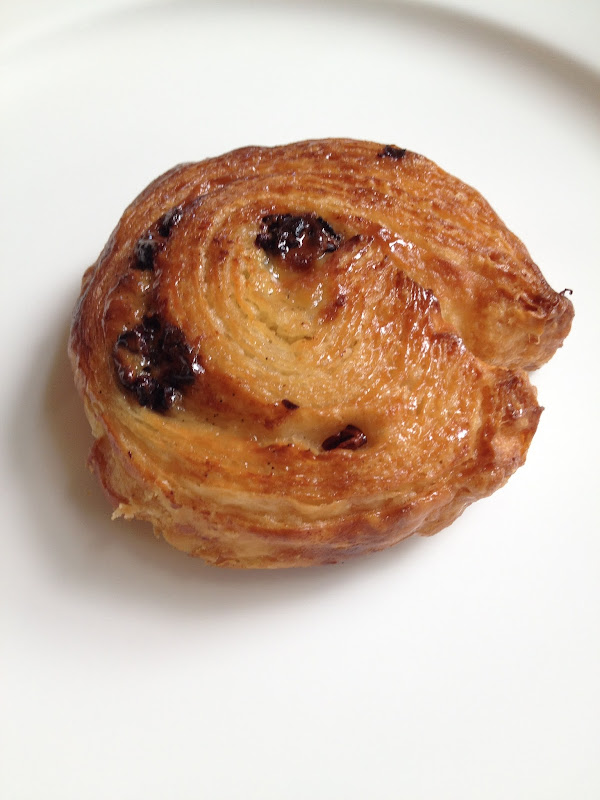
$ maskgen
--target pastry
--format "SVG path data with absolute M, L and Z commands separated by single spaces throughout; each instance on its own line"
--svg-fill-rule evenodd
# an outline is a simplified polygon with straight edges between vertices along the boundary
M 306 142 L 272 148 L 250 147 L 199 163 L 180 165 L 153 182 L 127 209 L 96 263 L 86 272 L 68 346 L 76 380 L 96 440 L 89 460 L 115 507 L 115 516 L 147 520 L 173 546 L 215 565 L 238 567 L 282 567 L 332 563 L 395 544 L 413 533 L 432 534 L 449 524 L 473 501 L 498 489 L 524 461 L 541 412 L 526 372 L 548 360 L 569 332 L 573 311 L 570 299 L 551 290 L 520 240 L 510 233 L 481 196 L 422 156 L 394 146 L 340 139 Z

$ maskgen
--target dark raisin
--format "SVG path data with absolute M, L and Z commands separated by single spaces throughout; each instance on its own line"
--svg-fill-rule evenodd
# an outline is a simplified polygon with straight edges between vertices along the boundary
M 141 327 L 144 336 L 150 340 L 153 340 L 156 335 L 161 331 L 163 324 L 161 317 L 158 313 L 151 313 L 145 315 L 142 321 Z
M 335 251 L 340 246 L 341 238 L 325 220 L 313 213 L 303 215 L 281 214 L 274 214 L 263 217 L 260 230 L 254 242 L 268 254 L 279 257 L 295 269 L 302 270 L 307 269 L 313 261 L 327 252 Z
M 325 439 L 322 445 L 323 450 L 328 451 L 335 449 L 346 449 L 355 450 L 364 446 L 367 444 L 367 437 L 360 429 L 353 425 L 349 424 L 340 432 Z
M 172 407 L 177 402 L 181 399 L 182 395 L 181 391 L 180 391 L 173 386 L 165 385 L 161 385 L 159 394 L 156 398 L 154 409 L 156 410 L 165 411 Z
M 155 410 L 163 410 L 163 403 L 161 387 L 157 380 L 148 373 L 142 373 L 134 380 L 132 388 L 137 398 L 138 402 L 141 406 L 148 406 Z
M 193 382 L 194 378 L 193 365 L 190 360 L 191 352 L 182 331 L 175 326 L 165 325 L 159 345 L 160 351 L 159 357 L 161 362 L 167 366 L 169 381 L 175 385 L 181 385 Z
M 400 148 L 393 145 L 386 145 L 383 149 L 377 156 L 379 158 L 387 157 L 399 160 L 403 158 L 406 155 L 407 151 L 405 148 Z
M 196 376 L 204 370 L 194 357 L 182 331 L 177 327 L 164 322 L 158 314 L 150 314 L 145 316 L 138 326 L 121 334 L 118 338 L 113 349 L 113 357 L 118 379 L 125 388 L 135 394 L 140 405 L 147 406 L 157 411 L 166 411 L 181 398 L 181 390 L 194 381 Z
M 134 257 L 135 255 L 134 268 L 142 270 L 154 270 L 155 257 L 158 250 L 158 243 L 152 237 L 150 233 L 145 236 L 140 238 L 136 243 L 134 249 Z
M 287 399 L 283 399 L 281 402 L 284 407 L 289 410 L 295 410 L 299 408 L 299 405 Z
M 163 237 L 168 237 L 173 227 L 175 227 L 180 221 L 183 215 L 182 206 L 176 206 L 167 212 L 158 220 L 157 227 L 159 235 Z

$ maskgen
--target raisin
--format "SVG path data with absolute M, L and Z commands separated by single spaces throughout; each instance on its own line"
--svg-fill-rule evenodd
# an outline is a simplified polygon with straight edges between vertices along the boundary
M 255 244 L 269 254 L 280 258 L 294 269 L 305 270 L 319 257 L 325 253 L 334 251 L 340 246 L 341 238 L 325 220 L 313 213 L 303 215 L 281 214 L 274 214 L 263 217 L 260 230 L 255 240 Z
M 203 369 L 194 357 L 181 329 L 163 321 L 158 314 L 147 314 L 138 326 L 121 334 L 118 338 L 113 349 L 113 358 L 118 379 L 124 387 L 135 395 L 140 405 L 149 407 L 157 411 L 166 411 L 181 398 L 183 389 L 194 381 L 197 374 L 201 373 Z
M 399 160 L 403 158 L 406 155 L 407 151 L 405 148 L 400 148 L 393 145 L 386 145 L 380 153 L 378 153 L 377 157 L 380 158 L 386 157 Z
M 360 429 L 353 425 L 349 424 L 340 432 L 325 439 L 322 445 L 323 450 L 328 451 L 340 448 L 354 450 L 361 448 L 367 444 L 367 437 Z
M 173 227 L 175 227 L 180 221 L 183 215 L 182 206 L 176 206 L 167 212 L 158 220 L 157 227 L 159 235 L 165 238 L 168 237 Z
M 153 270 L 156 254 L 159 248 L 158 242 L 153 239 L 151 234 L 146 234 L 137 241 L 134 248 L 134 257 L 135 255 L 134 268 L 142 270 Z

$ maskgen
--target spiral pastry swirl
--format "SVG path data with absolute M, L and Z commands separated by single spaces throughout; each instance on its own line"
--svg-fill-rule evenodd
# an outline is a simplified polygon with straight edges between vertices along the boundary
M 96 441 L 89 459 L 120 516 L 148 520 L 173 546 L 220 566 L 273 567 L 331 563 L 393 544 L 414 533 L 431 534 L 453 521 L 469 503 L 494 491 L 523 463 L 541 411 L 523 368 L 534 368 L 549 358 L 568 333 L 573 313 L 570 300 L 550 289 L 520 241 L 508 231 L 481 196 L 421 156 L 393 146 L 349 140 L 322 140 L 272 148 L 246 148 L 209 161 L 177 167 L 152 183 L 126 211 L 95 265 L 87 271 L 73 321 L 69 348 L 76 379 Z

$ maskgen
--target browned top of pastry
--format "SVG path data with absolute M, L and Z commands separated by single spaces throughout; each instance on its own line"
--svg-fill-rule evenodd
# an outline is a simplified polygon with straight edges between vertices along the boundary
M 258 227 L 268 214 L 309 211 L 317 206 L 329 221 L 339 216 L 345 235 L 361 234 L 374 238 L 395 264 L 421 285 L 432 290 L 440 302 L 445 318 L 452 323 L 473 353 L 491 363 L 534 370 L 549 359 L 569 331 L 574 311 L 569 299 L 551 289 L 520 240 L 510 232 L 481 195 L 422 156 L 394 146 L 340 139 L 311 141 L 271 148 L 249 147 L 203 162 L 179 166 L 154 181 L 127 211 L 116 232 L 116 247 L 139 236 L 156 221 L 156 214 L 167 213 L 172 207 L 197 201 L 203 195 L 235 183 L 237 193 L 249 198 L 257 193 L 252 209 Z M 250 205 L 244 205 L 244 214 L 251 214 Z

